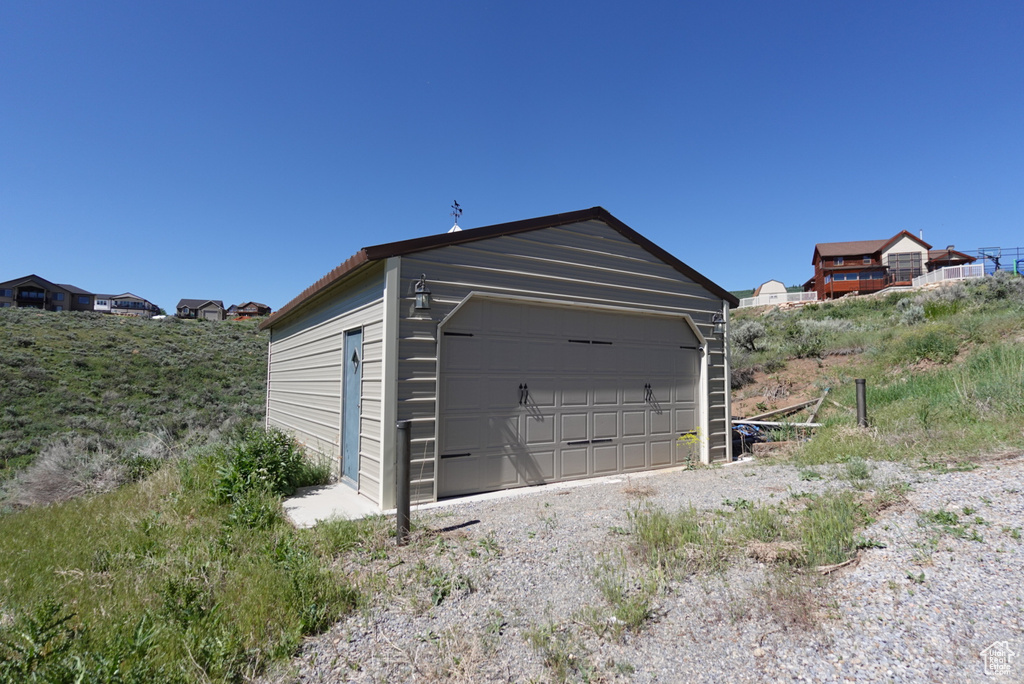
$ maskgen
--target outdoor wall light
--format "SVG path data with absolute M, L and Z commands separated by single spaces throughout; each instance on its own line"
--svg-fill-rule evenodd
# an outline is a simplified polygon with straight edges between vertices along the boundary
M 715 312 L 712 317 L 711 321 L 714 327 L 714 333 L 717 335 L 723 334 L 725 332 L 725 328 L 726 322 L 724 318 L 720 312 Z
M 414 287 L 415 297 L 415 310 L 429 310 L 431 303 L 431 292 L 427 286 L 425 278 L 425 274 L 421 274 L 421 277 Z

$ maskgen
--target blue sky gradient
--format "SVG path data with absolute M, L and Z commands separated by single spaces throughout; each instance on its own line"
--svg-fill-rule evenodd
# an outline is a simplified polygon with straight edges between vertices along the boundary
M 599 205 L 727 289 L 746 289 L 774 277 L 792 285 L 808 279 L 814 242 L 883 238 L 907 228 L 938 247 L 1023 246 L 1024 229 L 1024 2 L 589 2 L 378 2 L 48 2 L 8 1 L 0 7 L 0 281 L 30 273 L 103 293 L 134 292 L 170 310 L 182 297 L 265 302 L 276 309 L 363 246 L 447 231 L 452 199 L 464 205 L 463 227 L 476 227 Z

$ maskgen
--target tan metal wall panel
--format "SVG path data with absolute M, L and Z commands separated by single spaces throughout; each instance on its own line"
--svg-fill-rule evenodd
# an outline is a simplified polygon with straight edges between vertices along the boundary
M 342 357 L 344 331 L 363 327 L 363 370 L 362 374 L 359 461 L 360 491 L 374 501 L 379 500 L 381 391 L 383 340 L 383 269 L 375 269 L 334 298 L 328 296 L 316 308 L 273 331 L 268 379 L 268 424 L 290 431 L 308 448 L 332 459 L 336 471 L 340 450 Z
M 712 331 L 711 316 L 722 309 L 722 300 L 602 223 L 589 222 L 434 249 L 401 257 L 399 313 L 397 419 L 414 419 L 414 478 L 421 467 L 422 476 L 414 488 L 414 494 L 428 500 L 436 496 L 433 467 L 435 458 L 433 441 L 436 392 L 436 325 L 472 291 L 567 300 L 668 311 L 691 316 L 709 342 L 708 396 L 703 397 L 709 420 L 709 433 L 723 433 L 709 437 L 711 460 L 724 460 L 728 418 L 723 401 L 712 402 L 711 389 L 725 387 L 724 341 Z M 429 312 L 417 314 L 414 309 L 413 284 L 424 273 L 434 301 Z

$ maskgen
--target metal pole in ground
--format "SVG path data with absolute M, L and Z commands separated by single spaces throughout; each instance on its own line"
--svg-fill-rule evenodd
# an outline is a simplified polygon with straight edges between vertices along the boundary
M 396 539 L 397 545 L 403 545 L 408 541 L 410 526 L 410 468 L 411 438 L 410 421 L 404 420 L 397 423 L 397 456 L 396 479 Z
M 857 417 L 858 426 L 867 428 L 868 424 L 866 410 L 866 379 L 855 379 L 856 387 Z

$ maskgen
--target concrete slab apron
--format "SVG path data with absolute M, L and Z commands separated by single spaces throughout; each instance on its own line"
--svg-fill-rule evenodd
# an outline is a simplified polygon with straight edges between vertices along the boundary
M 354 520 L 378 514 L 395 515 L 395 509 L 381 511 L 370 501 L 344 483 L 303 488 L 296 491 L 295 496 L 285 499 L 283 506 L 287 517 L 297 527 L 304 528 L 311 527 L 324 520 L 339 518 Z M 686 469 L 686 465 L 672 468 L 554 483 L 451 498 L 436 502 L 412 506 L 412 511 L 433 509 L 449 506 L 514 497 L 541 495 L 565 489 L 620 483 L 628 480 L 656 477 Z M 720 467 L 727 467 L 752 460 L 748 457 Z

